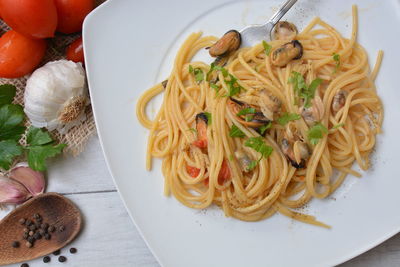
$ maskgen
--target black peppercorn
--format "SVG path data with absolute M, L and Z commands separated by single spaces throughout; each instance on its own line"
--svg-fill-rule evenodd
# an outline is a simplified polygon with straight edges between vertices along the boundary
M 53 255 L 57 256 L 61 254 L 59 253 L 62 251 L 59 250 L 57 250 L 53 252 Z
M 29 233 L 30 230 L 28 228 L 24 228 L 23 231 L 25 233 Z
M 27 242 L 25 243 L 26 247 L 30 248 L 34 245 L 30 242 Z
M 25 221 L 25 225 L 28 226 L 30 226 L 32 223 L 32 221 L 28 219 Z
M 37 240 L 38 240 L 42 238 L 42 235 L 38 232 L 36 232 L 33 237 Z
M 53 226 L 49 226 L 48 231 L 52 233 L 53 232 L 55 231 L 55 227 Z
M 43 262 L 46 263 L 50 262 L 51 258 L 48 256 L 46 256 L 43 258 Z
M 33 218 L 38 219 L 42 217 L 37 213 L 36 212 L 33 216 Z
M 35 240 L 36 239 L 32 236 L 29 236 L 27 240 L 28 242 L 33 243 Z
M 29 264 L 25 263 L 21 264 L 21 267 L 29 267 Z
M 58 261 L 60 262 L 64 262 L 68 259 L 64 256 L 59 256 Z
M 44 237 L 46 240 L 50 240 L 51 239 L 51 235 L 47 233 L 46 234 L 45 232 Z
M 39 229 L 41 225 L 41 222 L 36 222 L 35 225 L 36 228 Z
M 33 231 L 29 231 L 28 235 L 31 236 L 33 236 L 35 232 Z
M 37 222 L 42 223 L 43 219 L 41 216 L 40 218 L 36 219 Z
M 59 227 L 59 231 L 61 232 L 65 231 L 65 225 L 64 227 L 63 225 Z
M 18 241 L 13 241 L 12 243 L 12 247 L 15 248 L 19 248 L 20 244 Z
M 25 218 L 21 218 L 19 221 L 20 224 L 23 225 L 25 224 L 26 220 Z
M 29 226 L 29 229 L 32 231 L 36 230 L 36 226 L 33 224 Z
M 75 254 L 77 251 L 77 249 L 75 248 L 70 248 L 70 250 L 69 250 L 71 254 Z
M 42 236 L 47 232 L 45 230 L 41 229 L 39 229 L 38 231 Z
M 47 223 L 42 223 L 40 226 L 41 229 L 48 229 L 49 228 L 49 224 Z
M 26 240 L 29 236 L 29 234 L 25 232 L 23 235 L 23 239 L 25 239 Z

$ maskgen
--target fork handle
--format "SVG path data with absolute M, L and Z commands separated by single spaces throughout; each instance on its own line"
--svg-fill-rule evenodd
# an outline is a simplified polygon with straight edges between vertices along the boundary
M 269 22 L 273 24 L 274 26 L 287 12 L 297 1 L 298 0 L 287 0 L 285 4 L 273 15 Z

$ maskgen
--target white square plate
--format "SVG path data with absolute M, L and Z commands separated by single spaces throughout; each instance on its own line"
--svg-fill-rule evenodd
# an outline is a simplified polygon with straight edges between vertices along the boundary
M 145 149 L 148 132 L 138 122 L 135 115 L 135 104 L 140 94 L 155 83 L 163 80 L 171 69 L 173 59 L 180 44 L 190 32 L 202 30 L 207 34 L 219 36 L 230 29 L 241 29 L 244 25 L 265 22 L 283 1 L 241 1 L 227 2 L 220 0 L 187 1 L 183 0 L 155 1 L 109 0 L 89 15 L 84 24 L 85 57 L 91 96 L 99 135 L 109 168 L 129 212 L 150 248 L 163 266 L 202 266 L 322 266 L 338 264 L 369 249 L 398 232 L 400 228 L 400 213 L 398 209 L 400 198 L 399 138 L 400 98 L 398 71 L 400 56 L 398 42 L 400 19 L 400 2 L 395 0 L 378 1 L 374 0 L 330 1 L 300 0 L 284 18 L 295 23 L 301 29 L 316 15 L 335 27 L 345 36 L 349 36 L 351 31 L 351 4 L 359 5 L 359 32 L 358 41 L 368 50 L 370 65 L 374 63 L 378 49 L 383 49 L 385 53 L 383 64 L 377 80 L 377 86 L 385 107 L 384 134 L 379 136 L 371 170 L 365 172 L 361 180 L 350 176 L 333 196 L 325 200 L 313 200 L 305 211 L 334 227 L 329 230 L 292 221 L 278 214 L 265 221 L 250 223 L 224 217 L 221 210 L 214 208 L 204 211 L 192 210 L 180 204 L 173 198 L 163 197 L 163 179 L 160 169 L 160 162 L 156 162 L 152 172 L 145 171 Z

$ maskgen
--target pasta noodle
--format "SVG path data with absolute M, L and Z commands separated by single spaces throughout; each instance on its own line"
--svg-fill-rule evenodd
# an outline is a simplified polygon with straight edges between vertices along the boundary
M 191 61 L 198 51 L 214 44 L 218 38 L 192 33 L 180 48 L 175 60 L 172 72 L 166 81 L 156 85 L 143 93 L 137 104 L 137 116 L 142 125 L 150 130 L 147 148 L 147 170 L 151 169 L 152 158 L 163 158 L 162 169 L 165 180 L 165 195 L 171 194 L 189 208 L 202 209 L 214 204 L 220 206 L 226 215 L 246 221 L 258 221 L 269 217 L 277 212 L 300 221 L 324 227 L 329 226 L 295 210 L 303 206 L 313 198 L 326 198 L 339 187 L 348 174 L 360 177 L 360 173 L 352 169 L 354 161 L 365 171 L 369 168 L 369 156 L 375 146 L 376 134 L 381 132 L 383 108 L 374 83 L 384 52 L 379 51 L 375 66 L 371 73 L 366 52 L 357 42 L 357 9 L 353 6 L 353 27 L 350 39 L 344 38 L 331 26 L 317 17 L 301 32 L 294 37 L 304 47 L 301 59 L 293 60 L 283 67 L 273 65 L 269 55 L 287 42 L 280 39 L 240 49 L 230 54 L 224 67 L 216 67 L 200 62 Z M 146 114 L 146 106 L 158 94 L 163 94 L 163 102 L 153 121 Z M 256 120 L 257 116 L 273 118 L 268 121 Z M 233 110 L 235 106 L 245 107 L 238 113 Z M 254 112 L 258 107 L 263 113 Z M 198 143 L 201 134 L 204 140 Z M 261 123 L 257 129 L 253 124 Z

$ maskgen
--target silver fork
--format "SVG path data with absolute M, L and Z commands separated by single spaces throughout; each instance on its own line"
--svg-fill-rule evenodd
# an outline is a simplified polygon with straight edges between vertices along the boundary
M 271 34 L 274 27 L 279 21 L 287 12 L 298 0 L 287 0 L 285 4 L 277 11 L 267 23 L 263 24 L 258 24 L 250 25 L 246 27 L 240 31 L 242 41 L 241 45 L 242 47 L 251 46 L 261 42 L 262 40 L 269 41 L 272 39 Z

